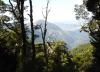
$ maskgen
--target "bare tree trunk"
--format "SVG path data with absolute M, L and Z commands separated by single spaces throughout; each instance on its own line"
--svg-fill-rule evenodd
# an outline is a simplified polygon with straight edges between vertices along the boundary
M 35 44 L 34 40 L 35 42 L 34 31 L 34 27 L 33 18 L 33 14 L 31 13 L 33 13 L 32 0 L 29 0 L 30 6 L 30 16 L 29 14 L 30 18 L 31 28 L 31 37 L 32 43 L 31 41 L 32 48 L 31 46 L 32 50 L 32 68 L 35 72 L 36 71 L 35 68 L 35 63 L 36 63 L 35 59 L 36 53 Z
M 32 38 L 31 36 L 32 41 L 32 45 L 33 55 L 33 61 L 35 58 L 36 54 L 35 51 L 36 53 L 35 46 L 34 39 L 35 41 L 34 33 L 34 29 L 33 18 L 33 14 L 31 13 L 33 13 L 32 0 L 29 0 L 30 6 L 30 16 L 31 28 L 31 32 Z
M 44 54 L 46 65 L 46 71 L 48 72 L 48 53 L 46 45 L 46 39 L 47 27 L 47 23 L 48 15 L 50 11 L 48 7 L 49 7 L 49 0 L 47 0 L 46 9 L 45 8 L 46 12 L 45 10 L 46 14 L 45 15 L 43 14 L 45 21 L 44 25 L 44 29 L 43 32 L 41 27 L 41 30 L 42 34 L 43 46 L 44 50 Z

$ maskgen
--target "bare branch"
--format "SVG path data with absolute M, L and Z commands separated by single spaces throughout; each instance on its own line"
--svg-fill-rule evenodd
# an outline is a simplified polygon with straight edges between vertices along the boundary
M 17 7 L 20 13 L 21 10 L 20 7 L 20 0 L 16 0 L 17 2 Z
M 44 18 L 45 19 L 46 18 L 42 10 L 43 19 Z
M 14 7 L 11 1 L 12 0 L 9 0 L 10 5 L 11 5 L 12 12 L 14 15 L 16 19 L 17 17 L 17 20 L 19 20 L 17 16 L 13 7 Z

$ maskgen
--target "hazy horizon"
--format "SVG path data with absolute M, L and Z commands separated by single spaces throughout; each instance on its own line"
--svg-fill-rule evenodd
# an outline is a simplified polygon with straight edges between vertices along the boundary
M 66 30 L 66 29 L 70 31 L 71 29 L 72 31 L 80 28 L 81 28 L 80 22 L 76 20 L 75 15 L 74 8 L 75 4 L 82 4 L 82 0 L 50 0 L 50 2 L 49 7 L 51 11 L 50 12 L 48 18 L 48 22 L 54 23 L 55 24 L 61 28 L 65 30 Z M 42 13 L 44 7 L 45 9 L 46 4 L 46 0 L 33 0 L 33 12 L 34 22 L 35 22 L 39 20 L 43 20 L 43 16 Z M 25 14 L 25 15 L 27 18 L 28 19 L 29 19 L 28 15 L 29 11 L 28 10 Z M 7 0 L 3 0 L 7 3 L 9 3 L 9 1 Z M 28 5 L 28 2 L 25 2 L 25 5 Z M 27 23 L 28 24 L 29 24 L 29 20 L 25 22 Z

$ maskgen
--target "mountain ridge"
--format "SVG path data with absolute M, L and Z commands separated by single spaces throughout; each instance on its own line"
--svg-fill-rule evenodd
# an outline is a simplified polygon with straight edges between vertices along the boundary
M 89 43 L 89 38 L 87 33 L 85 32 L 80 32 L 78 28 L 78 30 L 70 31 L 65 31 L 58 26 L 56 25 L 58 24 L 52 24 L 54 23 L 47 22 L 47 33 L 46 40 L 51 41 L 52 40 L 56 40 L 54 41 L 59 40 L 61 40 L 65 42 L 66 44 L 67 42 L 67 47 L 70 48 L 74 48 L 79 45 L 87 43 Z M 42 41 L 41 30 L 37 30 L 36 29 L 35 34 L 39 35 L 39 38 L 36 38 L 35 42 L 38 43 L 42 43 Z M 40 23 L 43 29 L 44 21 L 42 20 L 40 20 L 35 23 L 38 25 L 40 25 Z

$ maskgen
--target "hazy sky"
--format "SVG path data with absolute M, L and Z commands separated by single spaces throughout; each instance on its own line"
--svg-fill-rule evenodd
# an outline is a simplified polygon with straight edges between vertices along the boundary
M 81 4 L 82 2 L 82 0 L 51 0 L 49 6 L 51 10 L 49 14 L 49 16 L 48 21 L 53 22 L 69 22 L 67 23 L 74 22 L 75 21 L 74 6 L 76 4 Z M 42 14 L 42 10 L 45 6 L 46 4 L 46 0 L 33 0 L 34 12 L 34 14 L 35 20 L 42 19 L 43 18 Z
M 81 4 L 82 2 L 82 0 L 50 0 L 50 2 L 49 6 L 50 10 L 51 10 L 49 14 L 48 21 L 53 22 L 64 22 L 71 23 L 76 21 L 75 18 L 74 9 L 74 5 L 77 4 Z M 32 0 L 33 2 L 34 17 L 34 21 L 36 21 L 40 19 L 44 19 L 43 18 L 42 12 L 46 5 L 46 0 Z M 8 0 L 3 0 L 6 2 L 8 2 Z M 25 3 L 28 5 L 28 2 Z

